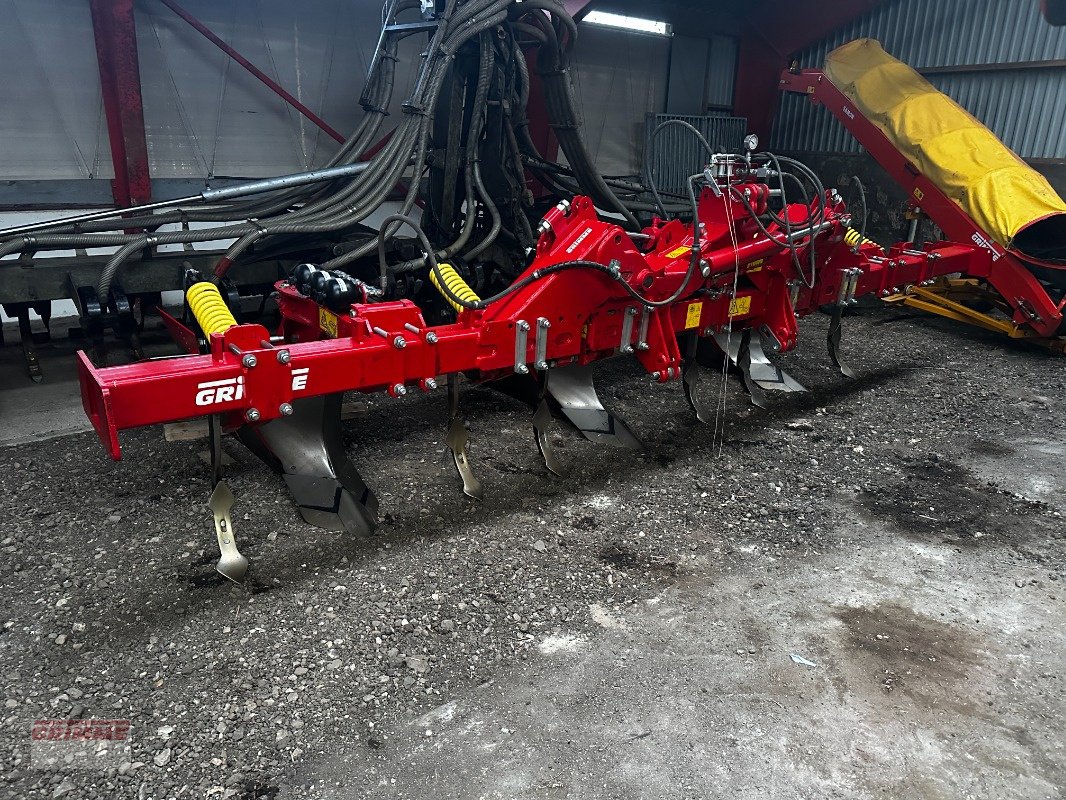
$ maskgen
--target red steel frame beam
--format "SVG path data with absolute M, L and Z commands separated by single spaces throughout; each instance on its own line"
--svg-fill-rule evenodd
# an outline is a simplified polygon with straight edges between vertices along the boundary
M 120 207 L 146 203 L 151 200 L 151 186 L 138 60 L 133 0 L 91 0 L 90 4 L 100 79 L 115 177 L 112 183 L 112 190 L 116 205 Z
M 734 96 L 734 114 L 748 118 L 748 129 L 768 142 L 778 102 L 778 77 L 795 53 L 815 43 L 833 31 L 879 6 L 884 0 L 839 0 L 833 3 L 822 0 L 797 0 L 789 3 L 764 2 L 761 8 L 754 13 L 740 40 Z
M 700 217 L 706 224 L 699 245 L 693 242 L 691 229 L 677 219 L 650 230 L 656 241 L 646 253 L 638 251 L 619 226 L 599 219 L 589 197 L 576 197 L 569 206 L 561 203 L 546 213 L 535 260 L 520 278 L 534 281 L 486 309 L 461 311 L 455 322 L 428 327 L 419 308 L 408 300 L 352 305 L 348 313 L 334 314 L 299 292 L 289 281 L 277 283 L 285 355 L 269 342 L 270 332 L 258 324 L 236 325 L 212 336 L 209 354 L 98 369 L 80 352 L 79 377 L 85 411 L 113 459 L 120 458 L 119 430 L 215 413 L 224 414 L 226 427 L 281 418 L 293 400 L 351 390 L 405 395 L 408 384 L 428 390 L 439 375 L 475 371 L 482 382 L 529 371 L 529 363 L 584 364 L 630 351 L 656 381 L 665 382 L 682 377 L 678 334 L 766 329 L 784 351 L 797 344 L 796 319 L 823 305 L 959 272 L 970 274 L 987 271 L 992 254 L 976 245 L 938 242 L 919 252 L 896 245 L 886 255 L 877 245 L 864 245 L 855 253 L 842 239 L 850 218 L 841 201 L 832 205 L 808 241 L 819 240 L 822 263 L 811 288 L 802 286 L 789 249 L 777 238 L 763 238 L 748 220 L 739 246 L 730 241 L 742 210 L 734 210 L 706 188 L 700 198 Z M 687 298 L 645 311 L 602 270 L 548 271 L 575 258 L 616 265 L 618 276 L 654 301 L 687 292 Z M 707 267 L 697 286 L 691 286 L 692 247 Z M 793 204 L 787 213 L 795 221 L 812 216 L 812 208 Z M 767 201 L 768 186 L 736 186 L 760 196 Z
M 270 89 L 337 142 L 343 143 L 346 138 L 275 81 L 264 73 L 231 46 L 220 38 L 199 20 L 173 0 L 159 0 L 165 5 Z M 121 0 L 126 3 L 131 0 Z

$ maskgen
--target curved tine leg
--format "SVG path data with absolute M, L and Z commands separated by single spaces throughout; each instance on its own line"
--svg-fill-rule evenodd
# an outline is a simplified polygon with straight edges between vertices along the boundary
M 220 481 L 216 485 L 209 499 L 208 504 L 213 516 L 216 535 L 220 551 L 220 558 L 215 567 L 217 572 L 231 581 L 238 583 L 242 581 L 248 569 L 249 561 L 238 549 L 234 537 L 230 512 L 233 504 L 234 497 L 226 481 Z
M 241 582 L 246 574 L 249 564 L 247 557 L 240 553 L 234 538 L 231 511 L 234 499 L 231 489 L 223 479 L 221 442 L 222 437 L 220 416 L 216 414 L 209 417 L 209 436 L 210 442 L 213 490 L 209 500 L 208 505 L 212 513 L 217 540 L 220 552 L 220 558 L 216 565 L 216 571 L 224 577 L 234 582 Z
M 724 359 L 728 358 L 729 362 L 740 374 L 743 386 L 753 405 L 764 409 L 768 407 L 768 399 L 766 393 L 760 385 L 751 378 L 750 367 L 751 362 L 748 344 L 750 331 L 735 332 L 714 334 L 713 339 Z
M 699 421 L 704 424 L 714 424 L 716 403 L 713 407 L 705 395 L 708 388 L 715 385 L 714 379 L 720 375 L 724 360 L 724 356 L 714 343 L 692 334 L 687 346 L 683 375 L 683 385 L 685 396 Z M 714 361 L 718 361 L 718 373 L 709 367 Z
M 741 372 L 744 385 L 754 405 L 764 409 L 768 408 L 768 401 L 767 394 L 759 383 L 752 378 L 751 374 L 750 331 L 744 331 L 738 350 L 736 365 Z
M 591 369 L 581 366 L 569 366 L 549 370 L 546 375 L 545 392 L 559 405 L 561 413 L 589 440 L 635 449 L 644 447 L 622 419 L 605 409 L 599 399 L 594 386 Z
M 294 414 L 257 426 L 246 425 L 238 430 L 238 437 L 258 456 L 282 474 L 304 520 L 314 526 L 332 530 L 344 530 L 357 536 L 368 536 L 376 527 L 377 500 L 347 456 L 341 435 L 340 418 L 342 394 L 338 393 L 293 401 Z
M 548 470 L 557 476 L 565 477 L 567 472 L 555 454 L 548 435 L 550 431 L 553 419 L 550 405 L 545 398 L 545 372 L 537 372 L 539 379 L 533 373 L 522 375 L 517 374 L 482 384 L 530 406 L 533 410 L 532 425 L 535 442 Z
M 538 405 L 532 419 L 534 436 L 540 453 L 548 470 L 559 477 L 567 477 L 567 471 L 557 457 L 548 437 L 553 419 L 547 399 L 542 399 Z
M 446 442 L 451 451 L 456 468 L 463 482 L 463 491 L 467 496 L 479 500 L 483 498 L 483 489 L 481 484 L 474 474 L 469 462 L 467 449 L 468 443 L 468 434 L 459 413 L 459 400 L 458 375 L 453 374 L 448 376 L 449 420 L 449 426 Z
M 842 323 L 843 307 L 839 304 L 834 306 L 830 321 L 827 337 L 828 350 L 831 361 L 840 371 L 844 376 L 853 379 L 857 376 L 854 371 L 841 357 L 840 347 L 842 335 Z

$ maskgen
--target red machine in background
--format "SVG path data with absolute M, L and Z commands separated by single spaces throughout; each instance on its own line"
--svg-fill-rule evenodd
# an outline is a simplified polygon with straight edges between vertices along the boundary
M 1066 300 L 1066 243 L 1063 239 L 1063 203 L 1041 177 L 1031 173 L 1042 185 L 1024 187 L 1026 193 L 1041 192 L 1049 197 L 1047 216 L 1034 218 L 1029 229 L 1040 223 L 1051 227 L 1051 247 L 1046 239 L 1040 243 L 1055 259 L 1037 257 L 1016 246 L 1004 247 L 1004 235 L 986 229 L 952 196 L 886 135 L 886 131 L 867 116 L 859 104 L 821 70 L 795 68 L 780 75 L 780 90 L 806 95 L 813 104 L 826 107 L 908 195 L 908 217 L 928 217 L 949 239 L 984 249 L 991 256 L 983 270 L 975 265 L 958 276 L 940 278 L 931 284 L 913 283 L 885 297 L 889 302 L 897 302 L 1020 339 L 1026 339 L 1060 353 L 1066 352 L 1063 317 Z M 910 143 L 916 151 L 930 150 L 936 142 L 959 132 L 951 129 L 966 113 L 904 65 L 885 54 L 874 40 L 857 40 L 829 55 L 862 60 L 864 49 L 873 52 L 867 56 L 875 65 L 867 82 L 882 92 L 874 103 L 883 109 L 882 117 L 905 133 L 910 124 L 930 139 Z M 1013 169 L 1032 171 L 971 116 L 972 126 L 991 145 L 981 179 L 1005 162 Z M 942 112 L 946 120 L 921 127 L 906 117 Z M 954 174 L 956 195 L 965 192 L 967 173 L 962 168 Z M 985 205 L 1017 203 L 1016 193 L 1005 192 L 1001 200 L 992 195 Z M 902 88 L 875 86 L 889 78 L 913 83 Z M 982 165 L 978 161 L 982 154 L 973 154 L 979 172 Z

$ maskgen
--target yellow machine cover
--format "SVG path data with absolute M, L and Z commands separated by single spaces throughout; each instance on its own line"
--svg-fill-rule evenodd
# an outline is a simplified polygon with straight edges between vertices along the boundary
M 891 143 L 1001 245 L 1021 251 L 1035 258 L 1061 258 L 1066 244 L 1059 236 L 1066 222 L 1066 204 L 1044 177 L 1024 162 L 979 121 L 908 66 L 887 54 L 876 40 L 865 38 L 847 43 L 827 55 L 824 73 L 887 137 Z M 1049 224 L 1032 229 L 1024 238 L 1018 235 L 1041 219 Z

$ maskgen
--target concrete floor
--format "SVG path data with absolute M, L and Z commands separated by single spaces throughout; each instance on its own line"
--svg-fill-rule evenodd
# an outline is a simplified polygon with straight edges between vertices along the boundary
M 1062 721 L 1063 587 L 1047 580 L 1048 571 L 969 548 L 909 541 L 887 526 L 862 522 L 854 508 L 843 507 L 834 547 L 822 556 L 786 562 L 751 553 L 726 570 L 715 557 L 700 557 L 683 581 L 631 611 L 595 613 L 601 629 L 585 636 L 550 636 L 539 644 L 540 655 L 527 668 L 507 670 L 489 683 L 463 691 L 447 704 L 394 731 L 385 755 L 353 769 L 349 753 L 318 766 L 323 784 L 344 784 L 323 797 L 352 798 L 352 780 L 368 774 L 367 796 L 398 798 L 866 798 L 1059 798 L 1066 787 L 1066 746 Z

